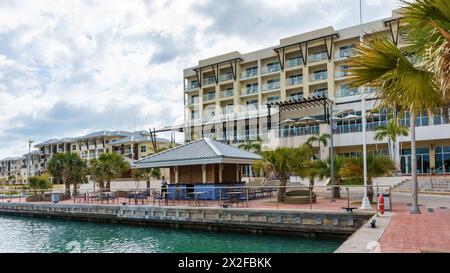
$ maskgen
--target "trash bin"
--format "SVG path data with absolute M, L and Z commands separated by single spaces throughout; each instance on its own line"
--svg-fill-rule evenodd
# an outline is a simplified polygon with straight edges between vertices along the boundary
M 390 211 L 392 210 L 391 203 L 391 194 L 389 193 L 383 193 L 384 202 L 384 206 L 386 211 Z
M 61 194 L 59 193 L 52 193 L 51 196 L 51 200 L 53 203 L 57 203 L 60 202 L 61 198 Z

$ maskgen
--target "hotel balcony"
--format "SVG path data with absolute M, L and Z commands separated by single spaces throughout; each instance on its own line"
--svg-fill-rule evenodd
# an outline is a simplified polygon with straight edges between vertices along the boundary
M 347 49 L 345 50 L 340 50 L 336 52 L 335 56 L 335 60 L 344 60 L 350 57 L 352 57 L 356 55 L 356 50 L 354 49 Z
M 278 81 L 270 83 L 262 84 L 261 89 L 262 92 L 267 92 L 276 90 L 280 89 L 280 82 Z
M 234 90 L 225 90 L 224 92 L 223 90 L 220 94 L 220 98 L 229 98 L 234 96 Z
M 199 98 L 197 97 L 195 98 L 191 98 L 193 99 L 188 100 L 188 105 L 190 106 L 199 104 Z
M 317 97 L 328 97 L 328 90 L 326 89 L 319 89 L 321 90 L 317 90 L 312 93 L 312 96 Z
M 276 73 L 281 71 L 281 67 L 280 64 L 277 63 L 276 65 L 268 66 L 263 67 L 261 70 L 261 75 L 271 74 L 272 73 Z
M 302 93 L 302 95 L 297 94 L 299 95 L 292 95 L 288 97 L 287 96 L 287 101 L 298 101 L 303 100 L 304 97 Z
M 342 88 L 341 86 L 341 88 L 337 94 L 337 97 L 341 97 L 339 98 L 346 97 L 360 95 L 362 90 L 359 88 Z
M 241 89 L 241 96 L 246 96 L 256 94 L 258 93 L 258 86 L 251 86 L 253 87 L 248 87 Z
M 245 71 L 241 73 L 241 79 L 250 79 L 258 76 L 258 70 L 251 70 L 249 71 Z
M 189 85 L 185 86 L 185 91 L 191 91 L 198 90 L 199 88 L 199 84 L 197 83 L 192 83 Z
M 303 66 L 303 59 L 304 58 L 299 57 L 295 58 L 287 60 L 286 64 L 286 68 L 292 68 L 296 67 Z
M 348 71 L 336 71 L 335 74 L 335 80 L 341 80 L 347 78 L 349 75 Z
M 313 54 L 308 57 L 308 61 L 309 63 L 313 63 L 323 61 L 328 59 L 328 56 L 326 52 L 322 52 L 314 54 Z
M 220 75 L 220 82 L 224 82 L 234 80 L 233 75 L 232 73 L 225 73 L 227 74 Z
M 216 96 L 216 93 L 209 93 L 204 95 L 203 96 L 203 102 L 211 101 L 215 100 Z
M 294 86 L 303 84 L 303 76 L 296 76 L 298 77 L 294 77 L 286 79 L 286 86 Z
M 203 80 L 203 85 L 206 86 L 211 85 L 215 85 L 216 83 L 214 78 L 207 78 Z
M 309 81 L 311 82 L 315 82 L 325 80 L 327 80 L 328 76 L 328 74 L 325 70 L 324 72 L 314 73 L 310 74 Z

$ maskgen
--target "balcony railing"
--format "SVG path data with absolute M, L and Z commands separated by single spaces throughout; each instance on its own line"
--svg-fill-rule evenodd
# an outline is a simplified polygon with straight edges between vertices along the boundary
M 327 97 L 328 95 L 328 90 L 323 90 L 319 91 L 315 91 L 313 92 L 313 96 L 318 97 Z
M 277 82 L 267 83 L 262 85 L 261 87 L 261 91 L 267 91 L 276 90 L 280 88 L 280 83 L 279 81 L 275 81 Z
M 258 74 L 258 70 L 248 70 L 250 71 L 245 71 L 241 73 L 241 79 L 246 79 L 256 77 Z
M 203 80 L 203 84 L 206 85 L 212 85 L 216 84 L 215 79 L 213 78 L 207 78 Z
M 319 125 L 310 125 L 312 126 L 301 127 L 285 128 L 281 129 L 281 136 L 284 137 L 302 136 L 307 135 L 313 135 L 319 133 Z
M 197 105 L 199 102 L 199 98 L 198 97 L 188 100 L 188 105 Z
M 327 71 L 323 71 L 323 72 L 314 73 L 310 75 L 310 82 L 320 81 L 322 80 L 326 80 L 328 77 Z
M 308 57 L 308 62 L 311 63 L 317 62 L 325 60 L 329 59 L 328 58 L 328 56 L 326 52 L 323 52 L 319 53 L 313 54 Z
M 277 65 L 266 66 L 261 69 L 261 74 L 266 74 L 278 72 L 281 70 L 280 64 L 275 64 Z
M 303 58 L 299 57 L 296 58 L 290 59 L 288 59 L 286 64 L 287 68 L 290 68 L 299 66 L 303 65 Z
M 342 79 L 348 77 L 349 75 L 348 71 L 336 71 L 335 74 L 335 78 L 338 79 Z
M 303 78 L 302 76 L 298 76 L 296 77 L 288 78 L 286 82 L 287 87 L 288 86 L 291 86 L 303 84 Z
M 234 95 L 234 90 L 224 90 L 226 91 L 222 91 L 220 94 L 220 98 L 222 98 L 233 97 Z
M 203 96 L 203 100 L 206 101 L 210 101 L 215 99 L 216 98 L 216 94 L 214 93 L 209 93 L 204 95 Z
M 360 95 L 361 93 L 361 89 L 357 88 L 343 88 L 345 89 L 340 89 L 339 94 L 338 92 L 338 97 L 344 97 Z
M 344 59 L 350 57 L 352 57 L 356 55 L 356 50 L 354 49 L 346 49 L 344 50 L 340 50 L 336 52 L 335 57 L 337 59 Z
M 197 83 L 191 83 L 191 84 L 185 87 L 186 92 L 187 91 L 199 89 L 199 84 Z
M 247 87 L 242 89 L 241 91 L 241 95 L 248 95 L 258 93 L 258 86 L 254 86 L 250 87 Z
M 227 73 L 220 76 L 220 81 L 223 82 L 233 80 L 233 74 L 231 73 Z
M 304 97 L 303 94 L 299 95 L 299 94 L 295 95 L 292 95 L 288 97 L 287 98 L 288 101 L 301 100 L 303 100 Z

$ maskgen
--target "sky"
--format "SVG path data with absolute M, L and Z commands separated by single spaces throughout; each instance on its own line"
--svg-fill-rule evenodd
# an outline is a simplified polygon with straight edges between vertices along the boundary
M 154 1 L 136 0 L 57 0 L 0 0 L 0 158 L 22 155 L 28 151 L 28 139 L 38 142 L 53 138 L 73 137 L 99 130 L 144 130 L 183 123 L 183 69 L 197 65 L 199 60 L 234 51 L 245 53 L 276 45 L 282 38 L 329 26 L 337 29 L 359 24 L 359 11 L 358 0 L 161 0 Z M 364 22 L 390 17 L 392 9 L 399 8 L 398 0 L 364 0 Z

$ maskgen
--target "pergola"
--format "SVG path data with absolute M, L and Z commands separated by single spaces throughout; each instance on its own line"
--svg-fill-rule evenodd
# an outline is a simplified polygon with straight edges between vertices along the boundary
M 267 127 L 269 131 L 272 127 L 271 120 L 271 108 L 273 107 L 278 109 L 279 119 L 280 121 L 280 115 L 284 112 L 306 109 L 314 108 L 323 107 L 323 113 L 326 119 L 320 123 L 325 123 L 330 124 L 330 115 L 329 106 L 334 103 L 328 98 L 324 96 L 314 96 L 310 98 L 306 98 L 299 100 L 290 100 L 282 102 L 276 102 L 267 104 L 268 112 L 268 122 Z

